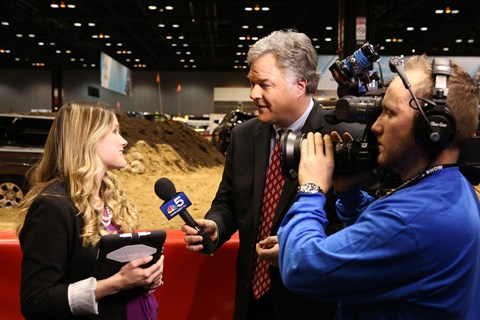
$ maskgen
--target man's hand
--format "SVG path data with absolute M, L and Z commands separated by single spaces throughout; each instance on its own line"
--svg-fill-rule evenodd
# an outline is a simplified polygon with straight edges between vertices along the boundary
M 256 244 L 256 251 L 259 257 L 266 260 L 272 265 L 278 267 L 278 259 L 279 249 L 278 240 L 277 236 L 269 236 Z
M 301 154 L 298 175 L 299 184 L 301 185 L 308 182 L 316 183 L 326 194 L 331 187 L 334 167 L 334 157 L 332 141 L 330 135 L 326 135 L 322 136 L 319 132 L 314 133 L 310 132 L 305 139 L 302 140 L 301 145 Z
M 366 180 L 370 178 L 372 172 L 366 171 L 361 171 L 353 174 L 347 175 L 336 175 L 333 179 L 333 186 L 336 192 L 341 193 L 347 192 L 353 187 Z M 343 133 L 343 137 L 340 137 L 339 133 L 334 130 L 331 134 L 332 141 L 335 143 L 339 143 L 345 141 L 353 141 L 353 137 L 347 132 Z
M 197 230 L 185 224 L 181 227 L 181 231 L 185 232 L 184 240 L 187 244 L 187 249 L 191 251 L 199 252 L 203 249 L 203 245 L 201 243 L 203 240 L 202 236 L 198 235 Z M 214 221 L 206 219 L 196 219 L 195 221 L 200 228 L 201 228 L 209 235 L 213 242 L 216 242 L 218 237 L 218 231 L 216 223 Z

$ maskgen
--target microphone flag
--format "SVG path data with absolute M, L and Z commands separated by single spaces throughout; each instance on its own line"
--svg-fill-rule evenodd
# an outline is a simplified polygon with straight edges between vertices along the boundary
M 188 199 L 184 192 L 178 192 L 173 198 L 169 200 L 164 202 L 160 207 L 161 212 L 165 215 L 168 220 L 170 220 L 181 212 L 185 210 L 190 206 L 192 205 L 191 201 Z

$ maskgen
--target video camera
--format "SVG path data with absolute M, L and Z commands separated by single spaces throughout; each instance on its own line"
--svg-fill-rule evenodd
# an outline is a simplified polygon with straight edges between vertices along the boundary
M 335 166 L 334 175 L 349 174 L 358 171 L 373 169 L 377 164 L 378 148 L 375 136 L 371 132 L 370 127 L 380 115 L 383 95 L 374 93 L 384 88 L 383 82 L 379 78 L 376 72 L 370 72 L 371 65 L 380 58 L 376 47 L 366 42 L 363 46 L 342 61 L 337 60 L 329 68 L 335 80 L 339 85 L 338 93 L 340 98 L 337 102 L 333 114 L 326 114 L 326 121 L 330 123 L 347 122 L 354 122 L 366 125 L 363 136 L 360 140 L 346 141 L 334 143 L 334 158 Z M 283 174 L 291 179 L 295 179 L 297 175 L 297 170 L 300 159 L 300 145 L 306 134 L 297 135 L 292 130 L 286 130 L 280 137 L 280 150 L 281 166 Z M 342 93 L 349 93 L 348 96 Z
M 370 128 L 381 112 L 383 95 L 388 85 L 380 78 L 376 72 L 371 72 L 370 68 L 374 62 L 378 61 L 380 57 L 376 51 L 378 47 L 366 43 L 350 56 L 341 61 L 335 61 L 329 69 L 339 86 L 337 91 L 339 99 L 336 103 L 333 116 L 327 112 L 325 119 L 328 123 L 354 122 L 366 125 L 362 138 L 357 140 L 334 143 L 334 158 L 335 166 L 334 175 L 349 174 L 360 171 L 369 170 L 376 172 L 378 179 L 387 187 L 395 187 L 399 182 L 399 177 L 389 171 L 379 167 L 377 162 L 378 150 L 377 141 Z M 298 135 L 288 129 L 280 136 L 280 160 L 283 174 L 291 179 L 296 179 L 300 156 L 300 145 L 306 134 Z M 461 171 L 471 184 L 476 185 L 480 184 L 480 123 L 475 136 L 466 140 L 457 163 Z M 390 69 L 398 74 L 397 68 L 392 68 L 392 64 L 398 67 L 401 62 L 397 56 L 390 60 Z M 479 108 L 479 122 L 480 120 L 480 106 Z M 400 76 L 404 82 L 404 77 Z

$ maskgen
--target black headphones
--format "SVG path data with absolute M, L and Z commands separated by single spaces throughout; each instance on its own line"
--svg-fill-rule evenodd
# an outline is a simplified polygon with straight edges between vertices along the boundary
M 446 104 L 448 93 L 447 83 L 451 68 L 450 60 L 445 58 L 435 58 L 432 63 L 433 67 L 433 75 L 435 78 L 435 86 L 433 89 L 433 100 L 418 98 L 413 94 L 410 84 L 404 73 L 402 61 L 397 57 L 392 57 L 389 62 L 390 69 L 394 72 L 398 73 L 405 86 L 409 91 L 416 108 L 421 112 L 414 120 L 413 129 L 417 144 L 431 152 L 438 152 L 448 147 L 453 141 L 456 129 L 456 123 L 454 115 L 450 108 Z M 419 100 L 423 101 L 423 106 L 421 106 Z

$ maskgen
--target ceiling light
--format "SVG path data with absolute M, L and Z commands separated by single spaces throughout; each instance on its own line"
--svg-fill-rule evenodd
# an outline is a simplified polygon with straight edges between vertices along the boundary
M 445 51 L 449 51 L 449 48 L 447 47 L 445 47 L 441 50 Z
M 163 28 L 165 27 L 165 24 L 164 23 L 160 23 L 159 25 L 158 23 L 158 27 Z
M 251 7 L 245 7 L 245 11 L 253 11 L 253 8 Z
M 172 24 L 172 28 L 179 28 L 179 24 Z
M 95 23 L 93 22 L 89 22 L 88 25 L 90 27 L 94 27 L 95 25 Z
M 423 31 L 427 31 L 428 29 L 428 27 L 421 27 L 420 30 Z
M 456 39 L 455 42 L 458 43 L 462 43 L 462 39 Z
M 468 41 L 466 42 L 470 43 L 474 43 L 474 39 L 468 39 Z
M 258 29 L 262 29 L 265 28 L 261 25 L 258 25 L 257 28 Z
M 8 26 L 9 24 L 10 23 L 6 21 L 2 21 L 1 24 L 5 26 Z
M 443 10 L 441 9 L 437 9 L 436 11 L 435 9 L 435 14 L 443 14 Z
M 73 26 L 77 27 L 81 27 L 83 25 L 79 22 L 77 22 L 73 24 L 75 25 Z
M 330 38 L 325 38 L 325 41 L 328 42 L 332 41 L 332 39 Z
M 409 31 L 414 31 L 414 27 L 407 27 L 406 30 Z
M 242 29 L 247 29 L 250 27 L 248 25 L 244 25 L 243 24 Z
M 164 7 L 166 8 L 164 9 L 169 10 L 173 10 L 174 9 L 173 6 L 169 5 Z
M 157 6 L 153 5 L 149 5 L 148 8 L 150 10 L 156 10 L 157 8 Z
M 333 30 L 333 27 L 331 26 L 326 26 L 326 28 L 324 29 L 329 30 Z

